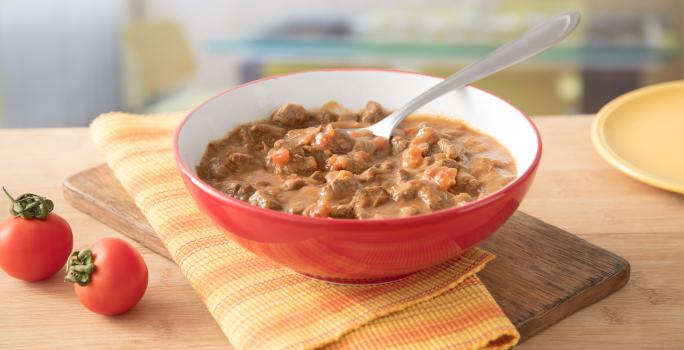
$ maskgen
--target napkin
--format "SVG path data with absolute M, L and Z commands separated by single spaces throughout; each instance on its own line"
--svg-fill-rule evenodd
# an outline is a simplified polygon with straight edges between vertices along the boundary
M 90 126 L 91 136 L 120 182 L 132 197 L 232 345 L 238 349 L 267 349 L 368 348 L 391 349 L 427 348 L 444 349 L 505 349 L 513 346 L 519 341 L 519 334 L 476 275 L 494 255 L 475 248 L 450 261 L 414 274 L 395 282 L 369 286 L 340 286 L 308 279 L 286 268 L 252 254 L 231 241 L 200 212 L 185 188 L 172 155 L 172 133 L 183 117 L 179 114 L 142 116 L 120 113 L 110 113 L 99 116 Z

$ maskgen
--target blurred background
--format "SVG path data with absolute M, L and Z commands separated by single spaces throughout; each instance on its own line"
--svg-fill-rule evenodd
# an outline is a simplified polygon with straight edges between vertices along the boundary
M 188 109 L 214 93 L 240 83 L 269 75 L 331 67 L 375 67 L 417 71 L 445 76 L 476 59 L 545 18 L 566 10 L 579 10 L 584 18 L 577 31 L 560 45 L 531 60 L 476 84 L 504 97 L 532 115 L 593 113 L 615 96 L 644 85 L 683 78 L 683 0 L 518 0 L 514 1 L 472 0 L 371 1 L 263 0 L 206 0 L 201 2 L 180 0 L 0 0 L 0 127 L 32 127 L 85 126 L 100 113 L 117 110 L 145 113 L 171 112 Z

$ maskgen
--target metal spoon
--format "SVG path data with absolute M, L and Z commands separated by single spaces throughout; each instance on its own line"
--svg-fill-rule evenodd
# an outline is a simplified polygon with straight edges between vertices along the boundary
M 389 139 L 395 127 L 409 115 L 426 104 L 448 92 L 462 87 L 527 59 L 543 51 L 563 39 L 575 29 L 580 20 L 580 15 L 577 11 L 561 14 L 535 26 L 520 37 L 501 46 L 484 58 L 465 67 L 413 99 L 405 105 L 380 121 L 368 127 L 346 130 L 369 130 L 375 135 Z

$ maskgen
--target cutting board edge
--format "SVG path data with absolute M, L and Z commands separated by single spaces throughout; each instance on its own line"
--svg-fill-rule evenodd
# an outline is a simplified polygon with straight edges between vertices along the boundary
M 95 167 L 89 168 L 66 179 L 62 187 L 63 195 L 66 201 L 75 208 L 118 232 L 124 234 L 125 236 L 138 242 L 149 249 L 171 261 L 173 261 L 167 249 L 160 243 L 150 240 L 142 240 L 140 236 L 130 228 L 131 223 L 124 220 L 122 215 L 107 215 L 109 212 L 102 207 L 97 205 L 95 198 L 84 194 L 76 190 L 72 185 L 73 181 L 79 177 L 82 173 L 101 167 L 101 165 Z M 143 232 L 149 229 L 148 224 L 143 224 L 135 223 L 135 230 L 139 232 Z
M 622 289 L 629 282 L 631 275 L 631 266 L 629 262 L 620 256 L 609 251 L 606 251 L 615 257 L 620 263 L 616 273 L 612 274 L 593 286 L 602 286 L 605 288 L 595 288 L 585 287 L 577 293 L 569 295 L 564 299 L 560 300 L 553 304 L 549 305 L 544 305 L 545 310 L 536 317 L 530 317 L 515 325 L 521 335 L 521 342 L 532 337 L 568 317 L 593 304 L 598 302 Z M 560 307 L 566 310 L 564 314 L 559 313 L 556 307 Z

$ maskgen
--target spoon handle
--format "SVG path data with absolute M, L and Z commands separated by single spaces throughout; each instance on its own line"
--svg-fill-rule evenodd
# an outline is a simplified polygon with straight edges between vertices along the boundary
M 529 58 L 548 48 L 563 39 L 575 29 L 580 19 L 580 14 L 575 11 L 561 14 L 533 27 L 518 38 L 499 47 L 484 58 L 469 65 L 460 70 L 415 98 L 383 120 L 375 125 L 371 126 L 373 133 L 380 136 L 390 137 L 393 129 L 406 117 L 424 105 L 448 92 L 462 87 Z

